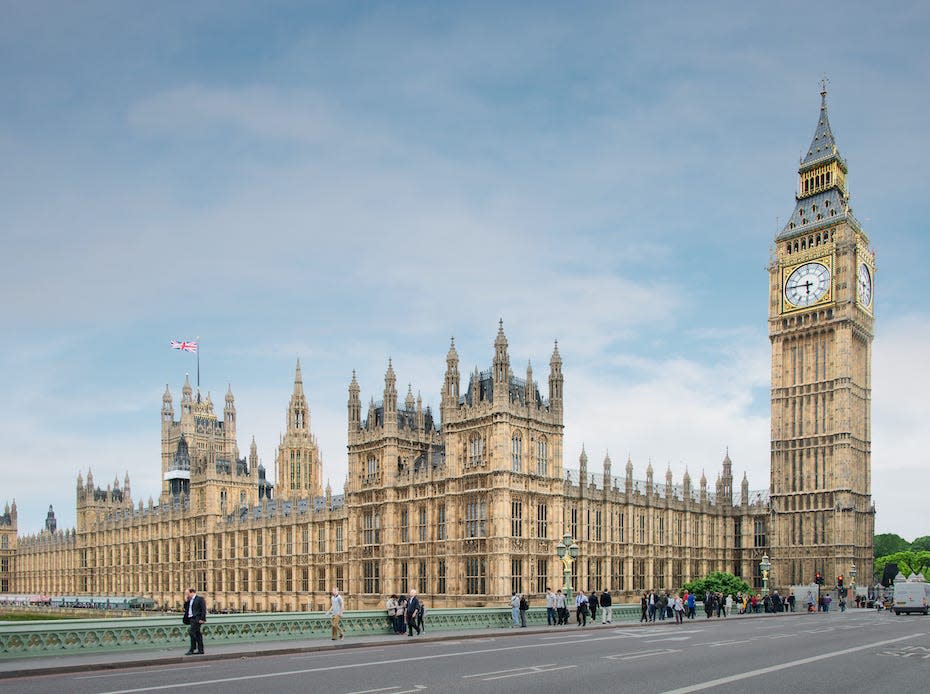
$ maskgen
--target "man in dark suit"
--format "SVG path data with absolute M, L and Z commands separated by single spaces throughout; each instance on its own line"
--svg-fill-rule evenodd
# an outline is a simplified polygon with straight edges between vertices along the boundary
M 201 631 L 201 626 L 206 620 L 206 604 L 204 598 L 198 595 L 193 587 L 186 592 L 183 613 L 183 622 L 189 625 L 188 632 L 190 636 L 190 647 L 188 651 L 185 655 L 204 654 L 203 637 Z

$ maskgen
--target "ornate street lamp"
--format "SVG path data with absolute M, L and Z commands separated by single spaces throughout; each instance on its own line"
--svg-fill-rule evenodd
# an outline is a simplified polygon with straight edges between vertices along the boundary
M 571 600 L 572 596 L 571 581 L 571 569 L 572 563 L 578 558 L 579 549 L 577 545 L 573 540 L 570 533 L 565 533 L 563 538 L 556 547 L 556 550 L 560 560 L 563 564 L 563 590 L 567 605 Z
M 763 583 L 763 590 L 764 594 L 768 595 L 768 577 L 771 566 L 770 560 L 767 554 L 764 554 L 760 562 L 760 567 Z

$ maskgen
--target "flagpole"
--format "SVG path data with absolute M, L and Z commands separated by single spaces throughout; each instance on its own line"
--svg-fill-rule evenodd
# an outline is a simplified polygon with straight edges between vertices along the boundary
M 195 339 L 197 342 L 197 348 L 196 352 L 197 356 L 197 388 L 199 393 L 200 385 L 200 339 L 198 335 Z

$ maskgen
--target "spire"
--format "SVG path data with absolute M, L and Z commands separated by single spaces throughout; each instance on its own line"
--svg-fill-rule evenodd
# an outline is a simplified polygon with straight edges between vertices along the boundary
M 361 407 L 360 402 L 360 388 L 357 381 L 356 370 L 352 371 L 352 379 L 349 386 L 349 397 L 347 405 L 348 409 L 348 416 L 349 430 L 352 431 L 358 428 L 360 424 Z
M 412 391 L 412 384 L 408 384 L 408 391 L 405 400 L 405 408 L 409 411 L 413 410 L 415 403 L 414 397 Z
M 801 159 L 798 171 L 798 189 L 795 209 L 776 239 L 782 240 L 833 225 L 843 219 L 854 219 L 848 205 L 848 193 L 846 185 L 847 165 L 838 151 L 827 113 L 826 90 L 826 77 L 821 82 L 821 106 L 813 138 L 807 153 Z
M 309 406 L 303 390 L 302 376 L 299 357 L 296 364 L 293 390 L 289 404 L 287 418 L 287 429 L 288 433 L 300 432 L 303 436 L 308 436 L 310 428 L 309 421 Z
M 459 399 L 460 375 L 458 367 L 459 363 L 459 357 L 455 346 L 454 337 L 452 337 L 446 359 L 447 363 L 442 398 L 442 407 L 457 407 Z
M 509 386 L 510 374 L 510 366 L 508 350 L 508 342 L 503 329 L 503 322 L 501 318 L 499 321 L 499 329 L 494 343 L 495 353 L 493 364 L 493 386 L 495 391 L 499 390 L 504 394 Z
M 808 152 L 801 162 L 802 167 L 829 157 L 839 157 L 834 137 L 829 122 L 827 107 L 827 90 L 826 85 L 828 80 L 825 76 L 821 81 L 821 103 L 818 121 Z
M 562 375 L 562 360 L 558 348 L 558 342 L 556 339 L 550 362 L 549 393 L 550 407 L 553 412 L 561 413 L 563 404 L 563 389 L 564 379 Z

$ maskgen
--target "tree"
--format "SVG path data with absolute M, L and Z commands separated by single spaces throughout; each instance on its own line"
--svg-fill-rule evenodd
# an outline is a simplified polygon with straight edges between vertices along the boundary
M 876 559 L 888 555 L 909 550 L 911 549 L 911 545 L 903 538 L 897 534 L 889 533 L 883 534 L 875 535 L 873 541 L 873 555 Z
M 703 597 L 708 591 L 715 592 L 719 592 L 725 595 L 735 595 L 739 592 L 746 593 L 750 593 L 750 587 L 746 582 L 730 573 L 724 572 L 713 572 L 703 578 L 696 579 L 682 586 L 682 591 L 686 590 L 697 595 L 699 599 L 703 599 Z
M 910 549 L 913 551 L 930 551 L 930 536 L 922 536 L 915 539 L 911 544 Z
M 906 578 L 912 573 L 917 574 L 922 572 L 926 578 L 930 572 L 930 551 L 902 551 L 880 557 L 875 560 L 875 567 L 876 575 L 881 576 L 884 570 L 885 565 L 889 563 L 893 563 L 897 564 L 899 572 L 903 574 Z

